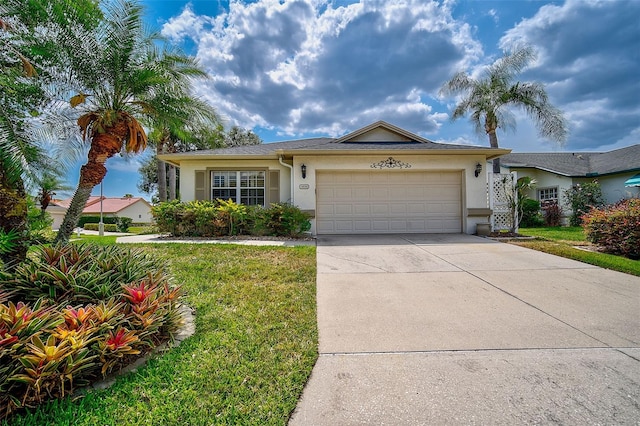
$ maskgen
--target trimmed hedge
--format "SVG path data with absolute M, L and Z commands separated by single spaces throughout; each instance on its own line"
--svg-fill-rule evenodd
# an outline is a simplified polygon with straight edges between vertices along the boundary
M 88 223 L 94 223 L 98 224 L 100 221 L 100 216 L 81 216 L 78 222 L 78 227 L 83 227 L 84 229 L 84 225 Z M 103 216 L 103 220 L 102 220 L 104 224 L 116 224 L 118 219 L 117 217 L 109 216 Z
M 99 231 L 99 223 L 86 223 L 82 228 L 86 230 Z M 104 227 L 104 231 L 111 232 L 118 232 L 118 228 L 116 224 L 106 224 L 105 222 Z
M 591 211 L 581 217 L 587 240 L 602 247 L 606 252 L 623 255 L 632 259 L 640 259 L 640 199 L 627 199 L 612 205 L 591 209 Z
M 159 231 L 177 236 L 198 237 L 210 237 L 236 235 L 265 235 L 291 237 L 296 237 L 310 230 L 310 216 L 302 211 L 297 207 L 284 203 L 275 203 L 267 208 L 237 204 L 231 200 L 199 201 L 184 203 L 175 200 L 162 203 L 152 207 L 152 213 Z

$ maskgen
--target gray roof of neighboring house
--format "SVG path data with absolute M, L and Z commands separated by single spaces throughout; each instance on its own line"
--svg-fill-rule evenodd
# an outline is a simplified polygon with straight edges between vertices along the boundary
M 501 157 L 501 165 L 510 168 L 535 168 L 570 177 L 587 177 L 640 170 L 640 143 L 628 147 L 602 153 L 592 152 L 564 153 L 511 153 Z

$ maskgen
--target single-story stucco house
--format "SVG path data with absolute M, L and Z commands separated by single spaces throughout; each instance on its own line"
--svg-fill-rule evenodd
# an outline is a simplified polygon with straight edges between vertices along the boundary
M 632 146 L 606 152 L 592 152 L 568 153 L 564 152 L 548 153 L 511 153 L 502 157 L 500 161 L 504 172 L 516 172 L 518 177 L 529 176 L 537 182 L 534 189 L 528 193 L 529 197 L 540 201 L 551 200 L 559 201 L 566 215 L 571 211 L 564 197 L 565 191 L 575 185 L 598 180 L 606 203 L 611 204 L 626 198 L 640 197 L 640 143 Z
M 102 209 L 103 217 L 128 217 L 132 219 L 133 223 L 151 223 L 153 219 L 151 212 L 151 206 L 144 198 L 138 197 L 102 197 Z M 47 212 L 52 216 L 53 220 L 52 229 L 59 229 L 68 208 L 71 202 L 71 198 L 63 200 L 53 200 L 47 208 Z M 101 209 L 100 196 L 91 196 L 87 202 L 82 213 L 83 216 L 99 216 Z
M 488 208 L 486 167 L 487 161 L 511 152 L 507 149 L 436 143 L 383 121 L 379 121 L 338 138 L 318 138 L 161 155 L 161 159 L 180 168 L 180 190 L 182 201 L 221 199 L 232 199 L 238 203 L 268 206 L 272 202 L 288 202 L 313 215 L 311 234 L 402 233 L 476 233 L 476 223 L 486 223 L 490 212 Z

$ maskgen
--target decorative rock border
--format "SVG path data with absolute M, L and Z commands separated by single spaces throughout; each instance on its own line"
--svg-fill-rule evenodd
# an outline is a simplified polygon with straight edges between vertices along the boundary
M 94 383 L 83 389 L 85 392 L 93 390 L 101 390 L 109 388 L 114 384 L 117 378 L 124 375 L 135 371 L 141 366 L 145 364 L 152 356 L 178 346 L 187 338 L 193 335 L 196 331 L 195 324 L 195 317 L 193 309 L 186 305 L 182 304 L 177 308 L 180 313 L 184 322 L 182 326 L 175 335 L 173 341 L 167 342 L 157 347 L 132 363 L 111 374 L 104 379 Z

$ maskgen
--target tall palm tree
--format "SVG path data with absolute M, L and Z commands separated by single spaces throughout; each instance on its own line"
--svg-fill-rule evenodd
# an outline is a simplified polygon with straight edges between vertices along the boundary
M 55 241 L 66 242 L 73 231 L 93 188 L 102 181 L 107 172 L 105 165 L 107 159 L 121 152 L 136 153 L 144 150 L 147 144 L 147 136 L 143 126 L 159 120 L 176 125 L 185 120 L 180 108 L 183 98 L 190 96 L 191 78 L 207 76 L 192 58 L 158 47 L 159 35 L 147 33 L 143 27 L 141 6 L 134 1 L 122 0 L 108 4 L 105 10 L 105 17 L 96 30 L 78 40 L 77 54 L 73 56 L 70 66 L 73 81 L 77 82 L 79 92 L 71 98 L 71 106 L 80 109 L 82 114 L 77 121 L 84 138 L 90 145 L 87 163 L 81 168 L 78 186 Z
M 166 153 L 172 153 L 199 148 L 200 149 L 214 148 L 222 146 L 222 136 L 214 139 L 206 135 L 219 134 L 221 119 L 216 110 L 209 104 L 199 99 L 192 97 L 185 97 L 181 99 L 176 99 L 176 104 L 180 104 L 176 114 L 183 114 L 183 120 L 166 120 L 161 116 L 154 122 L 154 129 L 149 135 L 149 142 L 156 147 L 156 156 Z M 167 170 L 166 165 L 162 160 L 157 160 L 157 170 L 159 201 L 166 201 L 169 193 L 169 199 L 175 199 L 175 167 L 169 166 L 169 187 L 167 191 Z
M 508 108 L 513 107 L 522 108 L 533 120 L 541 136 L 562 142 L 567 138 L 567 127 L 562 112 L 549 103 L 547 94 L 542 84 L 534 82 L 514 82 L 516 77 L 537 55 L 531 47 L 525 47 L 507 54 L 486 69 L 481 78 L 475 79 L 464 72 L 459 72 L 442 86 L 440 93 L 444 95 L 462 94 L 462 98 L 457 105 L 451 117 L 453 121 L 468 114 L 478 133 L 485 132 L 489 137 L 490 147 L 498 148 L 497 128 L 504 130 L 515 127 L 515 120 Z M 494 159 L 493 164 L 493 173 L 500 173 L 500 159 Z

